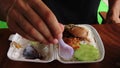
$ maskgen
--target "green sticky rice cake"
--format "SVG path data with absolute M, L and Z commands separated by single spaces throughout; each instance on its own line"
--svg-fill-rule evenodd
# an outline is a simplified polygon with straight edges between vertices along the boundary
M 93 61 L 99 59 L 100 55 L 99 50 L 92 45 L 82 44 L 81 44 L 79 49 L 75 50 L 74 54 L 74 58 L 75 58 L 80 61 Z

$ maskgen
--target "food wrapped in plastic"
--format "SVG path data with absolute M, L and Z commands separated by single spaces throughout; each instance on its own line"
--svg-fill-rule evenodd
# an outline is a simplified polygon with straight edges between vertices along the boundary
M 51 45 L 45 45 L 38 42 L 28 40 L 22 37 L 18 34 L 16 33 L 15 35 L 11 35 L 9 39 L 10 40 L 12 41 L 10 45 L 10 48 L 7 54 L 10 59 L 18 61 L 22 61 L 35 62 L 40 62 L 45 63 L 49 62 L 53 60 L 53 46 Z
M 49 45 L 45 45 L 38 42 L 28 40 L 22 37 L 18 34 L 17 33 L 10 36 L 9 40 L 13 41 L 10 43 L 10 47 L 7 54 L 8 56 L 11 60 L 20 61 L 34 62 L 45 63 L 52 62 L 53 60 L 57 60 L 62 63 L 68 64 L 75 63 L 90 63 L 99 62 L 103 60 L 104 56 L 105 53 L 103 44 L 101 39 L 99 35 L 95 29 L 95 28 L 90 25 L 85 24 L 79 25 L 69 24 L 71 25 L 65 25 L 65 29 L 63 33 L 63 39 L 65 43 L 71 46 L 74 50 L 73 58 L 72 58 L 69 60 L 64 59 L 60 57 L 59 52 L 59 44 L 55 45 L 51 44 Z

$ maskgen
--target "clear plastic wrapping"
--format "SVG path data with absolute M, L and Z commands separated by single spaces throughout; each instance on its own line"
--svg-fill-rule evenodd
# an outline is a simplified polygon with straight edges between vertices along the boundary
M 77 26 L 86 28 L 89 32 L 89 37 L 91 40 L 91 44 L 95 45 L 93 46 L 95 47 L 99 50 L 100 54 L 100 58 L 98 60 L 92 61 L 79 61 L 74 59 L 74 58 L 70 60 L 67 60 L 67 61 L 61 58 L 58 53 L 59 45 L 54 45 L 52 44 L 48 45 L 38 44 L 40 43 L 36 44 L 40 46 L 34 46 L 37 51 L 41 53 L 44 58 L 42 59 L 27 59 L 23 56 L 23 52 L 26 47 L 30 44 L 32 43 L 28 40 L 23 38 L 18 34 L 17 33 L 12 35 L 10 35 L 9 40 L 11 40 L 10 46 L 7 54 L 8 58 L 15 61 L 22 61 L 31 62 L 46 63 L 54 61 L 52 60 L 57 60 L 62 63 L 68 64 L 81 63 L 90 63 L 99 62 L 103 60 L 104 58 L 105 51 L 104 48 L 103 43 L 98 33 L 95 28 L 90 25 L 86 24 L 82 24 L 84 25 L 75 25 Z

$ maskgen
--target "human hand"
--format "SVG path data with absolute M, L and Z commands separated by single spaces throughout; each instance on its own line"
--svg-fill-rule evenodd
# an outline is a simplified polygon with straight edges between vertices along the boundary
M 52 12 L 42 1 L 43 0 L 16 0 L 16 1 L 13 7 L 12 6 L 8 14 L 7 19 L 8 25 L 10 30 L 18 33 L 24 37 L 29 39 L 32 40 L 38 41 L 45 44 L 54 43 L 55 45 L 58 41 L 57 39 L 61 38 L 62 37 L 62 33 L 64 29 L 63 25 L 58 23 L 58 22 L 55 16 Z
M 107 14 L 106 21 L 108 23 L 120 23 L 120 0 L 109 0 L 109 10 Z

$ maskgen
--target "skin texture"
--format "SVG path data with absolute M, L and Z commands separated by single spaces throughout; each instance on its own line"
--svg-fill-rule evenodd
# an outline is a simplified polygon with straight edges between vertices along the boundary
M 120 0 L 109 0 L 109 10 L 107 14 L 106 22 L 109 23 L 120 23 Z
M 10 30 L 18 33 L 24 37 L 29 39 L 39 41 L 39 42 L 47 44 L 52 43 L 57 43 L 57 39 L 61 38 L 62 37 L 61 35 L 63 30 L 63 26 L 60 24 L 58 22 L 55 16 L 47 6 L 40 0 L 16 0 L 16 2 L 12 8 L 10 10 L 8 14 L 7 20 L 9 28 L 12 29 Z
M 47 44 L 53 43 L 54 44 L 58 43 L 58 39 L 62 38 L 62 33 L 64 29 L 64 26 L 58 22 L 58 21 L 52 11 L 44 4 L 42 0 L 16 0 L 16 3 L 15 0 L 0 0 L 0 19 L 6 21 L 7 21 L 8 26 L 11 31 L 19 33 L 19 34 L 28 39 L 38 41 L 42 43 Z M 106 21 L 110 23 L 120 23 L 120 7 L 119 9 L 120 4 L 120 0 L 109 0 L 109 4 L 110 8 L 108 13 Z

